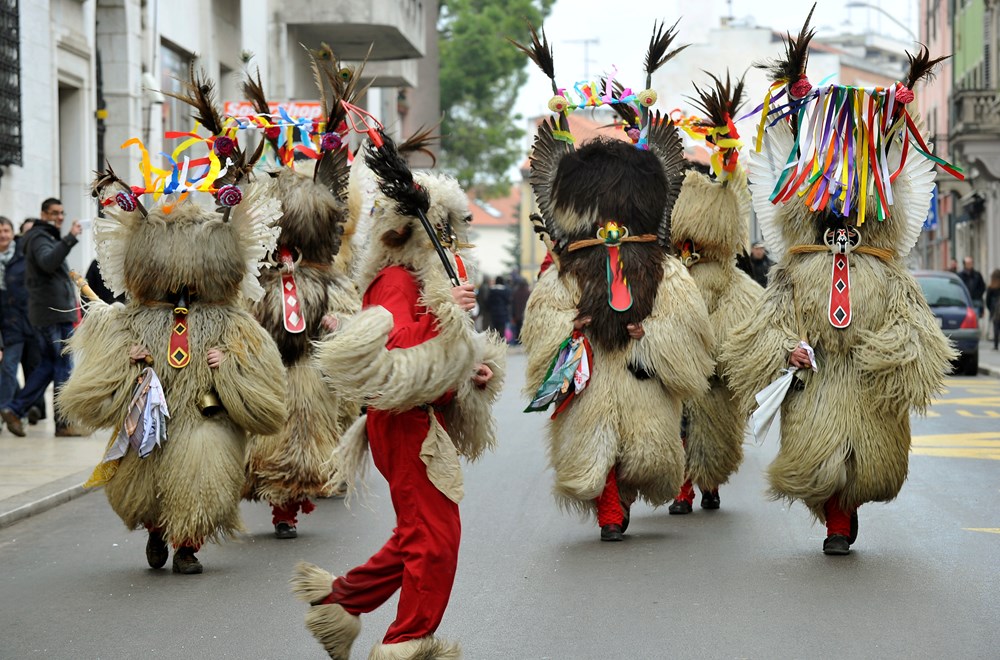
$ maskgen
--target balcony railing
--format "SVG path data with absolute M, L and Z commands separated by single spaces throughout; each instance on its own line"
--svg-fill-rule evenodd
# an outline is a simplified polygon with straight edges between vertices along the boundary
M 953 127 L 951 131 L 952 137 L 956 142 L 971 138 L 980 139 L 990 136 L 1000 141 L 1000 90 L 955 90 L 953 97 L 954 111 L 952 115 Z

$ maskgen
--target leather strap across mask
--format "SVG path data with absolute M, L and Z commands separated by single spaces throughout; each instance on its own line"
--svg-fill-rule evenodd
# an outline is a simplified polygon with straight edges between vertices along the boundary
M 627 311 L 632 306 L 632 298 L 630 288 L 622 268 L 623 264 L 620 253 L 621 244 L 628 242 L 652 242 L 657 240 L 657 236 L 650 234 L 645 234 L 638 236 L 629 236 L 627 227 L 618 225 L 615 221 L 608 221 L 604 226 L 598 229 L 596 238 L 576 241 L 569 245 L 568 251 L 573 252 L 579 249 L 600 245 L 606 246 L 607 252 L 608 301 L 612 309 L 619 312 Z

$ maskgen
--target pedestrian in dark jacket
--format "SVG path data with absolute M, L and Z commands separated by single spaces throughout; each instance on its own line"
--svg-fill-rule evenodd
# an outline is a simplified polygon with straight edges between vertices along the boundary
M 511 298 L 511 291 L 507 288 L 504 276 L 497 276 L 495 280 L 495 284 L 489 289 L 487 303 L 489 314 L 489 327 L 498 332 L 503 336 L 510 318 Z
M 60 231 L 64 218 L 63 206 L 58 199 L 50 198 L 42 203 L 41 220 L 24 236 L 25 280 L 28 292 L 28 319 L 40 334 L 42 354 L 39 366 L 28 378 L 22 391 L 6 406 L 0 409 L 0 414 L 11 432 L 21 437 L 25 435 L 21 418 L 52 381 L 57 391 L 68 378 L 70 370 L 70 358 L 62 353 L 78 318 L 75 286 L 71 280 L 65 258 L 76 244 L 81 230 L 80 222 L 74 221 L 67 235 L 62 237 Z M 78 435 L 56 415 L 56 436 Z
M 523 278 L 517 278 L 512 295 L 511 307 L 513 338 L 512 344 L 519 345 L 519 336 L 523 324 L 526 305 L 531 292 L 528 282 Z
M 25 340 L 34 341 L 35 335 L 27 317 L 27 292 L 24 286 L 24 259 L 20 241 L 13 237 L 13 226 L 7 218 L 0 217 L 0 264 L 2 264 L 2 278 L 0 278 L 0 322 L 5 350 L 3 360 L 0 364 L 0 408 L 8 406 L 19 387 L 17 376 Z
M 757 242 L 752 245 L 750 259 L 750 275 L 757 283 L 764 287 L 767 287 L 768 275 L 769 271 L 773 263 L 766 254 L 764 243 Z
M 985 282 L 980 272 L 974 269 L 973 257 L 968 256 L 964 258 L 963 264 L 964 268 L 958 274 L 968 290 L 972 299 L 973 306 L 976 310 L 979 317 L 983 317 L 983 298 L 986 287 Z
M 991 272 L 990 283 L 986 290 L 986 308 L 990 313 L 990 319 L 992 327 L 993 350 L 997 350 L 1000 345 L 1000 267 Z

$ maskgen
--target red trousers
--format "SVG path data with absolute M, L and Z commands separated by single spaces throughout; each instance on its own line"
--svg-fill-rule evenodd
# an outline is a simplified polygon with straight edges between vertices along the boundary
M 396 619 L 382 640 L 385 645 L 431 636 L 439 626 L 448 603 L 456 571 L 461 530 L 458 506 L 442 494 L 428 479 L 425 466 L 418 453 L 430 427 L 426 411 L 417 409 L 394 415 L 369 409 L 367 426 L 371 452 L 375 465 L 388 482 L 398 524 L 388 542 L 363 565 L 355 568 L 333 582 L 331 595 L 324 601 L 339 604 L 349 613 L 356 616 L 376 609 L 401 588 Z
M 288 502 L 283 507 L 272 503 L 272 525 L 276 525 L 280 522 L 284 522 L 288 524 L 292 527 L 296 527 L 297 523 L 297 515 L 300 510 L 304 514 L 308 514 L 315 510 L 315 506 L 312 501 L 307 498 L 302 498 L 304 499 Z
M 616 476 L 616 468 L 613 466 L 609 472 L 606 481 L 605 488 L 595 501 L 597 510 L 598 525 L 602 527 L 609 524 L 623 525 L 624 517 Z
M 844 510 L 840 505 L 838 501 L 838 496 L 836 494 L 825 502 L 824 508 L 828 536 L 837 534 L 845 536 L 850 536 L 850 523 L 853 510 Z

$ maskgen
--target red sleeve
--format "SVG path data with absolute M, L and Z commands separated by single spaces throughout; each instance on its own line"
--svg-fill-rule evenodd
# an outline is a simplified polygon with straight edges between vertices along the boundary
M 386 346 L 388 349 L 413 347 L 438 335 L 435 317 L 419 303 L 420 291 L 418 283 L 411 273 L 403 267 L 394 266 L 382 270 L 366 291 L 363 302 L 364 307 L 381 306 L 391 313 L 394 321 L 394 326 L 389 335 Z

